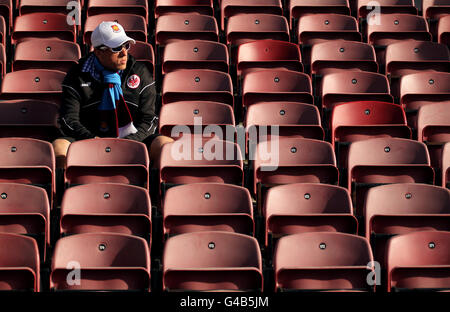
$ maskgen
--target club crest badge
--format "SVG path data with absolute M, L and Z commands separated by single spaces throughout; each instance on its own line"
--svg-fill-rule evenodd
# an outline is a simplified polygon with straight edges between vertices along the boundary
M 120 32 L 120 28 L 116 25 L 112 25 L 111 27 L 114 33 L 116 33 Z
M 135 74 L 134 74 L 128 78 L 127 82 L 127 86 L 132 89 L 134 89 L 138 87 L 140 83 L 140 77 Z

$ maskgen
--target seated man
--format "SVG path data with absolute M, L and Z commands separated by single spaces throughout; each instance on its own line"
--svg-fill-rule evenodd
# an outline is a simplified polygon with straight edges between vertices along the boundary
M 173 139 L 156 134 L 158 127 L 158 117 L 155 113 L 156 93 L 155 83 L 146 66 L 137 62 L 128 52 L 130 45 L 136 43 L 133 39 L 127 36 L 122 26 L 115 22 L 101 22 L 92 33 L 91 40 L 94 51 L 83 58 L 68 72 L 62 84 L 63 95 L 60 111 L 60 123 L 62 136 L 53 142 L 58 169 L 64 167 L 65 159 L 70 142 L 78 140 L 102 137 L 114 137 L 134 140 L 146 143 L 149 151 L 151 161 L 157 162 L 162 146 Z

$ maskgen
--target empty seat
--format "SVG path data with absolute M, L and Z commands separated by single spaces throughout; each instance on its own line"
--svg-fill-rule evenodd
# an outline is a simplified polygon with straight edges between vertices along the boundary
M 350 9 L 348 0 L 328 0 L 324 1 L 306 0 L 291 0 L 289 3 L 289 13 L 291 30 L 295 28 L 296 20 L 305 15 L 321 13 L 333 13 L 346 15 L 350 15 Z
M 61 40 L 47 39 L 31 39 L 25 41 L 19 42 L 16 47 L 12 64 L 12 71 L 31 69 L 51 69 L 66 72 L 75 64 L 77 64 L 81 56 L 80 47 L 75 43 Z
M 61 84 L 66 74 L 65 72 L 55 70 L 41 69 L 31 69 L 27 70 L 23 70 L 7 73 L 2 81 L 0 99 L 4 100 L 25 99 L 34 99 L 54 102 L 55 104 L 59 105 L 61 100 L 62 90 Z
M 29 291 L 40 292 L 40 261 L 38 247 L 36 241 L 32 238 L 21 235 L 8 233 L 0 233 L 0 244 L 1 248 L 0 257 L 0 269 L 2 273 L 0 277 L 0 290 L 7 291 L 14 290 Z
M 162 105 L 169 103 L 180 101 L 213 101 L 227 104 L 233 107 L 234 102 L 233 93 L 233 87 L 230 75 L 226 73 L 218 71 L 203 69 L 192 69 L 190 70 L 180 70 L 173 72 L 167 73 L 164 77 L 162 84 Z
M 371 0 L 357 0 L 358 9 L 357 7 L 358 18 L 366 18 L 369 13 L 374 12 L 371 14 L 377 13 L 386 14 L 401 13 L 417 15 L 418 11 L 416 7 L 414 0 L 382 0 L 377 2 L 378 6 L 377 11 L 374 11 L 375 6 Z
M 142 16 L 148 24 L 148 2 L 144 0 L 106 0 L 89 0 L 87 3 L 87 16 L 90 16 L 104 14 L 118 14 L 116 13 L 132 14 Z
M 295 136 L 322 140 L 324 137 L 324 131 L 321 126 L 321 119 L 317 107 L 310 104 L 291 102 L 259 102 L 248 107 L 244 124 L 247 134 L 255 137 L 258 133 L 260 140 L 265 134 L 270 135 L 269 130 L 271 126 L 278 126 L 279 136 Z M 259 131 L 259 127 L 266 127 L 267 131 L 263 133 Z M 252 137 L 253 141 L 257 138 Z
M 450 279 L 449 275 L 450 263 L 450 255 L 448 247 L 450 244 L 450 232 L 434 231 L 422 231 L 396 236 L 389 241 L 387 248 L 387 254 L 388 292 L 392 292 L 404 290 L 450 290 Z
M 316 75 L 323 75 L 327 73 L 334 72 L 338 69 L 351 70 L 357 70 L 375 72 L 379 72 L 374 49 L 370 44 L 358 42 L 341 40 L 332 40 L 325 42 L 313 45 L 311 52 L 311 74 Z
M 208 69 L 220 71 L 228 73 L 229 69 L 229 64 L 228 51 L 226 45 L 217 42 L 202 40 L 183 40 L 179 41 L 171 42 L 165 46 L 162 62 L 162 74 L 181 69 Z
M 194 13 L 213 16 L 214 15 L 213 4 L 213 0 L 155 0 L 155 19 L 159 18 L 160 16 L 165 15 L 177 13 L 190 14 Z
M 440 17 L 437 29 L 438 36 L 437 37 L 439 43 L 445 44 L 450 47 L 450 14 Z
M 84 27 L 83 43 L 89 46 L 91 45 L 91 35 L 94 30 L 101 22 L 106 21 L 114 21 L 120 24 L 124 29 L 127 35 L 137 41 L 147 42 L 147 24 L 145 18 L 139 15 L 122 13 L 115 13 L 113 14 L 101 14 L 87 17 Z
M 265 216 L 266 230 L 266 246 L 269 246 L 271 239 L 277 239 L 283 236 L 299 233 L 312 232 L 341 232 L 353 234 L 357 233 L 358 224 L 356 219 L 353 215 L 353 211 L 351 199 L 347 190 L 341 187 L 331 185 L 314 183 L 297 183 L 273 187 L 268 191 L 263 211 Z
M 267 14 L 282 15 L 283 13 L 282 0 L 248 0 L 244 2 L 237 0 L 219 0 L 221 11 L 221 29 L 225 31 L 228 18 L 235 15 L 242 14 L 253 14 L 262 13 Z
M 450 189 L 450 143 L 446 143 L 444 146 L 442 154 L 442 186 Z
M 140 142 L 125 139 L 107 138 L 97 138 L 73 142 L 68 149 L 66 161 L 65 180 L 68 185 L 84 184 L 104 182 L 109 182 L 130 184 L 149 188 L 149 158 L 146 146 Z
M 108 233 L 84 233 L 60 238 L 56 243 L 52 260 L 50 280 L 50 290 L 56 290 L 150 290 L 150 252 L 148 243 L 142 238 L 126 234 Z M 79 274 L 70 274 L 75 269 L 79 269 Z
M 77 11 L 71 14 L 81 14 L 81 5 L 80 0 L 75 0 L 76 5 L 72 5 L 73 3 L 69 5 L 67 0 L 48 0 L 44 2 L 36 0 L 21 0 L 16 2 L 19 10 L 19 15 L 23 15 L 31 13 L 51 13 L 49 12 L 56 13 L 67 14 L 70 7 L 70 11 L 76 10 Z
M 157 46 L 164 47 L 167 43 L 178 40 L 205 40 L 218 42 L 219 36 L 218 26 L 214 17 L 208 15 L 188 14 L 171 14 L 158 17 L 156 22 L 155 33 L 155 41 Z
M 380 186 L 371 188 L 368 192 L 364 211 L 366 234 L 366 238 L 372 242 L 375 259 L 384 265 L 385 261 L 385 254 L 386 242 L 393 236 L 418 231 L 428 231 L 432 230 L 445 231 L 450 231 L 450 190 L 439 187 L 425 184 L 413 183 L 400 183 Z
M 368 273 L 373 273 L 373 256 L 369 242 L 365 238 L 350 234 L 327 232 L 315 232 L 290 235 L 281 238 L 276 246 L 274 257 L 275 283 L 275 291 L 285 290 L 336 291 L 342 290 L 351 291 L 368 291 L 373 290 L 373 286 L 369 286 L 367 282 Z
M 154 78 L 155 74 L 155 70 L 154 69 L 156 61 L 155 59 L 154 50 L 152 45 L 146 42 L 136 41 L 136 43 L 131 45 L 128 53 L 132 55 L 137 61 L 142 63 L 146 65 L 149 71 L 152 75 Z
M 423 16 L 427 19 L 430 27 L 430 30 L 436 40 L 437 30 L 437 25 L 436 25 L 441 18 L 446 16 L 446 15 L 450 14 L 450 2 L 447 0 L 422 0 L 422 12 Z
M 302 72 L 303 68 L 300 50 L 298 45 L 284 41 L 265 39 L 245 43 L 239 46 L 237 54 L 237 76 L 241 77 L 249 72 L 264 69 L 284 69 Z
M 52 207 L 52 199 L 55 192 L 55 159 L 53 147 L 49 142 L 28 138 L 0 138 L 0 182 L 10 182 L 28 184 L 42 187 L 46 190 L 50 200 L 50 207 Z
M 258 243 L 255 238 L 243 234 L 215 231 L 203 231 L 183 234 L 171 237 L 165 243 L 163 254 L 163 291 L 180 290 L 202 291 L 207 290 L 226 290 L 230 291 L 247 290 L 263 290 L 262 259 Z
M 221 139 L 234 141 L 235 128 L 235 121 L 233 111 L 230 105 L 216 102 L 202 101 L 181 101 L 164 105 L 161 109 L 159 117 L 159 133 L 163 135 L 171 137 L 175 139 L 181 135 L 190 134 L 203 135 L 206 130 L 213 132 Z M 183 133 L 180 131 L 189 129 L 189 133 Z M 201 133 L 196 132 L 197 128 Z
M 253 235 L 254 231 L 253 209 L 251 197 L 249 191 L 245 188 L 229 184 L 215 183 L 193 183 L 174 187 L 167 190 L 164 200 L 163 209 L 163 215 L 164 235 L 169 236 L 191 232 L 206 231 L 225 231 Z
M 14 28 L 11 37 L 13 45 L 14 44 L 21 40 L 25 40 L 29 38 L 55 38 L 69 41 L 76 42 L 76 27 L 74 22 L 71 26 L 67 21 L 67 15 L 60 13 L 31 13 L 28 14 L 17 16 L 14 23 Z
M 48 198 L 44 189 L 34 186 L 16 183 L 6 183 L 0 183 L 0 192 L 1 196 L 0 205 L 0 233 L 12 233 L 30 236 L 34 238 L 39 246 L 42 263 L 46 258 L 46 253 L 47 249 L 50 244 L 50 207 Z
M 14 9 L 12 0 L 1 0 L 0 3 L 0 15 L 5 21 L 5 25 L 8 27 L 4 29 L 12 29 L 13 25 L 13 11 Z
M 0 110 L 3 114 L 0 114 L 0 137 L 25 137 L 51 141 L 57 137 L 58 133 L 58 123 L 57 121 L 59 108 L 54 103 L 36 100 L 5 100 L 0 102 Z
M 5 47 L 6 43 L 6 39 L 9 32 L 9 24 L 7 29 L 5 19 L 4 17 L 0 15 L 0 44 L 1 42 Z M 0 4 L 0 13 L 1 15 L 1 2 Z M 9 39 L 8 40 L 9 42 Z
M 4 76 L 6 73 L 6 72 L 7 58 L 6 60 L 7 55 L 5 50 L 5 46 L 4 45 L 0 43 L 0 76 L 2 80 Z
M 149 240 L 151 232 L 151 202 L 149 194 L 146 189 L 131 185 L 116 183 L 96 183 L 90 184 L 75 186 L 65 190 L 61 206 L 61 212 L 60 233 L 63 235 L 87 233 L 98 233 L 102 232 L 119 233 L 139 236 Z

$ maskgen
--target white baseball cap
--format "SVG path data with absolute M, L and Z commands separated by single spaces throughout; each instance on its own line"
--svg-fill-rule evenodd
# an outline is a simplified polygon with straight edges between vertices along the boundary
M 127 36 L 122 26 L 116 22 L 104 21 L 99 24 L 94 30 L 91 35 L 91 42 L 93 47 L 98 47 L 103 45 L 111 48 L 115 48 L 120 46 L 127 42 L 131 41 L 134 45 L 135 40 Z

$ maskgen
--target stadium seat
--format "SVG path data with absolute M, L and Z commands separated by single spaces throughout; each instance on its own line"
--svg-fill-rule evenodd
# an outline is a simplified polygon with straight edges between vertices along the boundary
M 227 73 L 229 72 L 229 61 L 227 48 L 224 44 L 217 42 L 202 40 L 182 40 L 168 43 L 165 47 L 162 62 L 162 71 L 163 75 L 169 72 L 181 69 L 207 69 L 221 71 Z
M 266 247 L 270 245 L 272 240 L 276 240 L 282 236 L 310 232 L 341 232 L 353 234 L 357 234 L 358 223 L 353 214 L 352 202 L 348 192 L 345 188 L 326 184 L 312 183 L 296 183 L 272 187 L 268 192 L 263 210 L 265 218 L 266 227 L 266 236 L 265 243 Z
M 154 10 L 156 19 L 163 15 L 167 15 L 177 13 L 187 14 L 191 14 L 195 13 L 198 14 L 214 16 L 213 0 L 156 0 Z
M 143 17 L 148 25 L 148 2 L 145 0 L 95 0 L 88 0 L 86 8 L 87 16 L 90 16 L 104 14 L 118 14 L 116 13 L 125 14 L 131 14 L 138 15 Z
M 76 5 L 71 5 L 75 3 L 68 5 L 68 0 L 48 0 L 44 2 L 36 0 L 21 0 L 16 2 L 17 6 L 19 10 L 19 15 L 23 15 L 33 13 L 55 13 L 66 14 L 74 9 L 77 11 L 72 13 L 73 15 L 78 14 L 80 17 L 82 6 L 80 0 L 75 0 Z
M 439 22 L 437 28 L 438 37 L 437 38 L 438 42 L 450 46 L 450 14 L 440 17 Z
M 54 39 L 31 39 L 17 43 L 12 64 L 12 71 L 31 69 L 44 69 L 57 70 L 67 72 L 74 65 L 78 63 L 78 61 L 81 57 L 80 47 L 76 43 Z
M 0 42 L 4 47 L 6 45 L 6 41 L 8 38 L 8 43 L 10 40 L 8 36 L 9 31 L 7 30 L 10 28 L 6 28 L 5 18 L 4 17 L 0 15 Z M 0 4 L 0 13 L 1 15 L 1 9 L 2 7 L 0 2 Z
M 381 263 L 384 268 L 385 262 L 385 250 L 387 241 L 393 236 L 418 231 L 429 231 L 433 230 L 442 231 L 450 231 L 450 190 L 435 186 L 417 183 L 400 183 L 373 187 L 368 191 L 366 203 L 364 208 L 365 226 L 365 234 L 367 239 L 371 240 L 374 254 L 375 260 Z
M 408 14 L 417 15 L 418 11 L 415 5 L 414 0 L 379 0 L 378 3 L 379 7 L 375 10 L 372 0 L 357 0 L 358 10 L 358 18 L 362 18 L 364 19 L 372 12 L 372 14 L 380 13 L 383 14 L 388 14 L 401 13 Z
M 249 191 L 245 188 L 229 184 L 217 183 L 193 183 L 170 188 L 165 195 L 163 207 L 163 220 L 164 236 L 171 236 L 190 232 L 209 231 L 225 231 L 253 235 L 254 231 L 253 209 L 251 197 Z
M 91 35 L 93 31 L 101 22 L 106 21 L 115 21 L 122 25 L 127 35 L 137 41 L 147 42 L 147 24 L 145 18 L 142 16 L 133 14 L 117 13 L 112 14 L 102 14 L 90 16 L 87 17 L 84 26 L 83 43 L 88 46 L 92 45 L 91 44 Z
M 151 229 L 151 202 L 149 194 L 146 189 L 131 185 L 116 183 L 95 183 L 75 186 L 65 190 L 61 205 L 61 211 L 60 234 L 65 235 L 88 233 L 99 233 L 104 232 L 125 234 L 138 236 L 150 241 Z
M 388 292 L 394 292 L 407 290 L 416 291 L 421 289 L 429 291 L 436 290 L 444 290 L 448 291 L 450 287 L 449 271 L 450 265 L 450 255 L 447 248 L 450 244 L 450 232 L 438 231 L 422 231 L 396 236 L 389 241 L 387 248 L 387 254 Z
M 50 246 L 50 204 L 45 190 L 39 187 L 24 184 L 14 183 L 8 183 L 2 182 L 0 185 L 0 233 L 14 233 L 29 236 L 35 239 L 40 249 L 40 257 L 44 263 L 45 261 L 48 247 Z
M 250 290 L 263 290 L 262 258 L 258 243 L 255 238 L 243 234 L 217 231 L 206 231 L 182 234 L 171 237 L 165 243 L 163 254 L 163 291 L 181 290 L 200 291 L 223 290 L 227 291 Z
M 289 235 L 281 238 L 276 246 L 274 257 L 275 283 L 275 291 L 291 290 L 318 291 L 337 291 L 341 290 L 352 291 L 369 291 L 374 290 L 374 286 L 369 286 L 367 282 L 368 273 L 374 273 L 373 264 L 373 256 L 369 242 L 365 238 L 350 234 L 334 232 L 314 232 Z
M 49 142 L 28 138 L 0 138 L 0 183 L 7 182 L 29 184 L 41 187 L 45 189 L 49 197 L 50 207 L 53 207 L 52 202 L 53 196 L 55 192 L 55 158 L 53 148 Z
M 0 233 L 0 244 L 1 248 L 0 257 L 0 269 L 2 272 L 0 279 L 0 290 L 5 291 L 15 290 L 40 292 L 40 261 L 38 247 L 35 240 L 33 238 L 11 233 Z
M 17 16 L 14 22 L 14 28 L 11 36 L 12 44 L 16 44 L 17 42 L 31 38 L 46 38 L 50 39 L 55 38 L 72 42 L 76 42 L 76 27 L 75 22 L 72 26 L 67 23 L 67 15 L 60 13 L 32 13 L 28 14 Z
M 205 128 L 210 130 L 221 139 L 234 141 L 235 131 L 235 119 L 231 106 L 223 103 L 204 101 L 181 101 L 164 105 L 161 109 L 159 117 L 159 133 L 163 135 L 177 139 L 180 135 L 179 130 L 188 130 L 184 127 L 189 127 L 189 134 L 203 135 Z M 194 132 L 197 130 L 195 124 L 199 129 L 200 133 Z M 181 127 L 178 129 L 172 129 L 177 126 Z M 215 128 L 217 125 L 220 129 Z
M 67 73 L 55 70 L 41 69 L 30 69 L 28 70 L 23 70 L 7 73 L 2 81 L 0 97 L 1 100 L 32 99 L 52 102 L 59 106 L 61 100 L 62 90 L 61 84 Z
M 450 189 L 450 143 L 446 143 L 443 148 L 442 157 L 442 186 L 447 188 Z
M 149 158 L 146 146 L 140 142 L 125 139 L 109 138 L 96 138 L 73 142 L 68 149 L 66 160 L 65 179 L 67 186 L 73 186 L 79 184 L 85 184 L 105 182 L 121 183 L 134 185 L 149 188 Z
M 11 30 L 13 26 L 13 11 L 14 9 L 12 0 L 1 0 L 0 3 L 0 16 L 4 19 L 6 27 L 5 30 Z
M 419 183 L 434 184 L 434 172 L 430 164 L 430 158 L 425 144 L 416 141 L 400 138 L 375 138 L 366 140 L 354 142 L 350 145 L 348 156 L 348 188 L 354 199 L 354 207 L 356 216 L 362 216 L 365 196 L 367 190 L 374 186 L 383 184 L 402 183 Z
M 150 73 L 151 73 L 154 78 L 155 74 L 155 70 L 154 68 L 156 63 L 153 46 L 150 44 L 146 42 L 136 41 L 136 43 L 130 46 L 129 53 L 130 54 L 139 62 L 141 62 L 146 65 Z
M 150 252 L 148 243 L 142 238 L 131 235 L 112 233 L 84 233 L 60 238 L 56 243 L 52 260 L 50 280 L 50 290 L 131 290 L 150 291 Z M 73 269 L 79 269 L 79 274 L 73 273 Z
M 250 72 L 263 69 L 283 69 L 302 72 L 303 68 L 300 50 L 298 45 L 283 41 L 266 39 L 245 43 L 239 46 L 237 54 L 237 76 L 239 78 Z
M 290 25 L 291 29 L 295 29 L 296 21 L 301 17 L 306 15 L 310 15 L 320 13 L 333 13 L 337 14 L 350 15 L 350 8 L 348 0 L 328 0 L 324 1 L 308 0 L 290 0 L 289 5 L 289 11 Z
M 233 107 L 234 103 L 233 92 L 233 87 L 230 75 L 226 73 L 218 71 L 203 69 L 190 69 L 188 70 L 180 70 L 166 74 L 162 82 L 162 105 L 169 103 L 181 101 L 213 101 L 227 104 Z
M 2 80 L 6 73 L 7 59 L 7 54 L 5 50 L 5 46 L 2 44 L 0 44 L 0 76 Z
M 436 25 L 441 18 L 449 14 L 450 14 L 450 2 L 447 0 L 422 0 L 422 11 L 423 17 L 427 19 L 430 27 L 431 32 L 436 40 Z
M 283 13 L 282 0 L 248 0 L 244 2 L 237 0 L 220 0 L 221 16 L 221 29 L 225 31 L 228 18 L 235 15 L 242 14 L 259 14 L 257 13 L 267 14 L 282 15 Z

